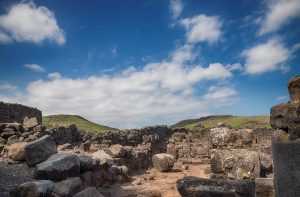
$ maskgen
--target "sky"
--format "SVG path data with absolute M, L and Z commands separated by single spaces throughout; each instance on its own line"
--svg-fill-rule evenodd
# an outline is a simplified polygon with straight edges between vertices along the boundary
M 249 115 L 268 115 L 272 105 L 290 100 L 286 85 L 291 77 L 300 73 L 300 0 L 294 0 L 158 0 L 130 0 L 126 1 L 112 0 L 67 1 L 57 0 L 34 0 L 30 1 L 0 0 L 0 101 L 18 103 L 36 107 L 43 111 L 43 115 L 58 114 L 77 114 L 95 122 L 118 128 L 128 128 L 162 124 L 172 124 L 180 120 L 216 114 Z

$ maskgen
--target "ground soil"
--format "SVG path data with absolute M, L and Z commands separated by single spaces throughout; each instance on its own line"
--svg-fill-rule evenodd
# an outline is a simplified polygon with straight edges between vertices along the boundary
M 111 197 L 172 197 L 180 197 L 180 196 L 176 188 L 176 181 L 186 176 L 194 176 L 198 177 L 207 178 L 210 171 L 210 165 L 206 164 L 189 164 L 183 166 L 188 166 L 187 169 L 177 168 L 169 172 L 160 172 L 153 168 L 148 170 L 143 174 L 133 176 L 131 181 L 126 183 L 120 184 L 116 184 L 106 189 L 104 193 L 109 192 Z

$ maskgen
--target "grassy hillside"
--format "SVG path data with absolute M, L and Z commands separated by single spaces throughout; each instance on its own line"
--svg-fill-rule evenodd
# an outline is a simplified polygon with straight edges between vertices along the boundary
M 44 125 L 49 128 L 52 128 L 60 126 L 68 126 L 72 124 L 74 124 L 80 129 L 84 130 L 88 132 L 102 132 L 106 130 L 114 130 L 114 128 L 113 128 L 95 123 L 91 122 L 80 116 L 74 115 L 51 115 L 49 116 L 44 116 L 43 119 L 43 125 Z
M 194 119 L 184 120 L 179 122 L 172 126 L 173 127 L 183 127 L 192 129 L 201 127 L 201 126 L 205 128 L 212 128 L 217 126 L 217 124 L 221 122 L 233 128 L 250 128 L 248 127 L 255 128 L 270 128 L 269 121 L 269 116 L 237 116 L 224 115 L 220 116 L 211 116 L 203 117 L 198 119 Z

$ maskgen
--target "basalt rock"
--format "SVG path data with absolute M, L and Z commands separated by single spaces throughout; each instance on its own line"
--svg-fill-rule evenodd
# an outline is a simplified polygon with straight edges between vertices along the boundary
M 104 197 L 100 192 L 99 193 L 95 187 L 89 187 L 87 188 L 73 196 L 74 197 Z
M 41 181 L 37 181 L 27 182 L 22 184 L 18 186 L 17 191 L 17 195 L 14 196 L 16 197 L 53 197 L 52 195 L 52 191 L 54 187 L 54 183 L 52 181 L 46 180 L 39 180 Z
M 81 191 L 83 185 L 81 179 L 78 177 L 72 177 L 74 178 L 69 178 L 65 180 L 55 183 L 54 190 L 53 188 L 53 193 L 54 193 L 60 197 L 72 197 L 72 196 L 80 191 Z
M 193 177 L 185 177 L 177 181 L 177 188 L 182 197 L 188 197 L 242 197 L 255 197 L 255 183 L 252 181 L 238 181 L 234 180 L 214 179 L 208 179 Z
M 300 76 L 299 76 L 297 77 L 296 77 L 290 80 L 288 84 L 288 88 L 290 96 L 291 102 L 295 103 L 299 103 L 300 101 Z
M 52 180 L 57 181 L 65 179 L 69 177 L 74 177 L 79 176 L 80 172 L 80 162 L 79 158 L 75 155 L 71 154 L 58 153 L 53 155 L 45 161 L 37 165 L 36 168 L 35 177 L 39 179 L 48 179 Z
M 57 152 L 56 145 L 51 136 L 46 135 L 41 138 L 37 140 L 27 144 L 25 147 L 25 157 L 28 165 L 32 166 L 46 160 L 49 157 Z

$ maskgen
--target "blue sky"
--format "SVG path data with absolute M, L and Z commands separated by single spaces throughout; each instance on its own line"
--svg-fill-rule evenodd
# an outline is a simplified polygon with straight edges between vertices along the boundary
M 138 127 L 155 124 L 170 124 L 179 120 L 213 114 L 253 115 L 268 114 L 271 105 L 288 101 L 287 82 L 293 75 L 300 74 L 299 58 L 300 40 L 300 2 L 296 0 L 267 0 L 263 1 L 245 0 L 205 0 L 201 1 L 187 0 L 131 0 L 127 1 L 111 0 L 91 0 L 87 2 L 77 1 L 59 1 L 47 0 L 23 1 L 1 0 L 0 5 L 0 101 L 15 102 L 38 107 L 46 114 L 78 114 L 97 122 L 121 128 Z

